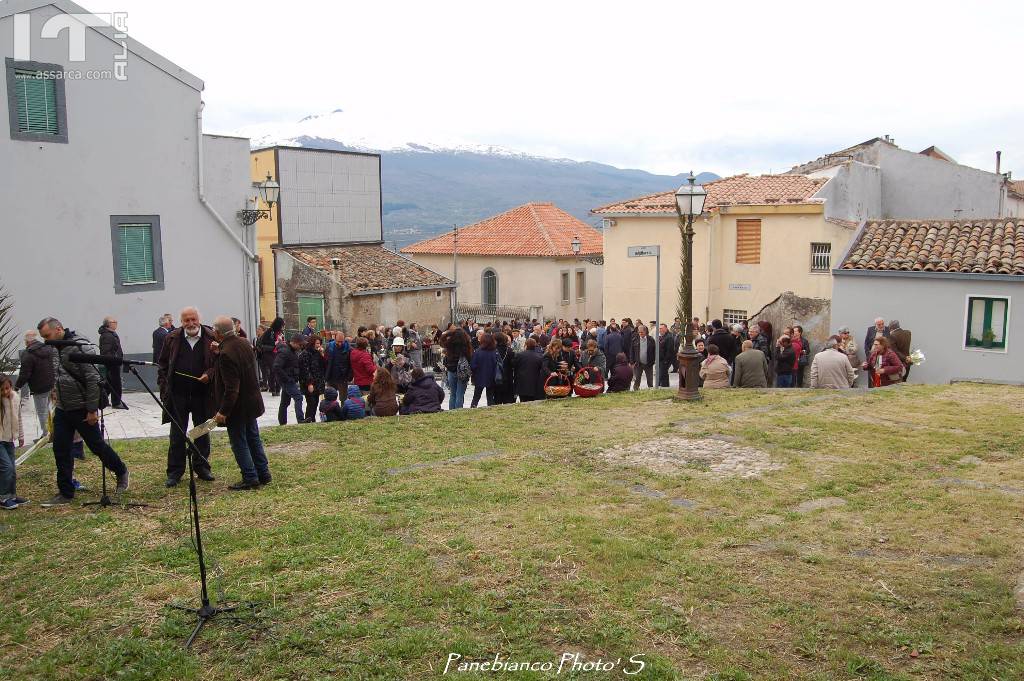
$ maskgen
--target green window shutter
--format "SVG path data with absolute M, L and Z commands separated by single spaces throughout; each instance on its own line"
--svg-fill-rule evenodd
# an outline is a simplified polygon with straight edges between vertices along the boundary
M 318 330 L 324 330 L 324 298 L 319 296 L 298 295 L 299 319 L 300 328 L 304 328 L 308 317 L 313 316 L 317 318 L 318 326 Z
M 36 72 L 26 71 L 15 71 L 15 79 L 18 131 L 22 133 L 49 134 L 56 135 L 60 134 L 56 101 L 56 84 L 52 78 L 40 78 Z
M 121 224 L 120 229 L 121 278 L 122 284 L 147 283 L 155 281 L 152 234 L 152 224 Z

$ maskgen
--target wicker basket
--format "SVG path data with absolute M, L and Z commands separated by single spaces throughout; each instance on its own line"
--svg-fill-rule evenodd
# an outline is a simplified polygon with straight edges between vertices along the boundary
M 576 395 L 580 397 L 594 397 L 603 394 L 605 385 L 604 377 L 599 369 L 589 366 L 580 370 L 574 379 L 572 388 Z
M 569 396 L 573 392 L 572 382 L 567 374 L 563 373 L 549 375 L 544 384 L 544 392 L 546 396 L 554 398 L 561 398 Z M 552 380 L 557 377 L 565 382 L 564 384 L 554 385 L 550 384 Z

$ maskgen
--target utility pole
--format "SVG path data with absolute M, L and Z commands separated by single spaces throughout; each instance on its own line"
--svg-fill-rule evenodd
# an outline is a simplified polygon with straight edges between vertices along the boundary
M 452 301 L 452 323 L 457 323 L 458 287 L 457 253 L 458 237 L 458 225 L 453 225 L 454 244 L 453 245 L 453 278 L 455 285 Z

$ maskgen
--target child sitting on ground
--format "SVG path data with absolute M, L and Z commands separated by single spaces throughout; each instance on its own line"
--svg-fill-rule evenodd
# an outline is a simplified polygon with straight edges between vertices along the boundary
M 339 401 L 339 391 L 333 387 L 329 387 L 325 390 L 324 399 L 321 403 L 319 409 L 322 421 L 329 422 L 364 418 L 366 414 L 366 407 L 358 385 L 349 385 L 347 391 L 347 398 L 343 403 Z

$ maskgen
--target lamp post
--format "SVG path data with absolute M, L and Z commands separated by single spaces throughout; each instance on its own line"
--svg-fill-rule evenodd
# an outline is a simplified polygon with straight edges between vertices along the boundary
M 677 314 L 684 322 L 686 331 L 685 339 L 677 355 L 679 362 L 683 369 L 680 373 L 679 391 L 675 399 L 690 401 L 702 399 L 698 389 L 700 354 L 694 347 L 694 333 L 692 319 L 693 294 L 692 290 L 693 280 L 692 264 L 694 231 L 693 226 L 694 217 L 702 214 L 707 192 L 701 186 L 695 184 L 695 178 L 691 171 L 686 184 L 682 185 L 675 194 L 677 214 L 681 240 L 681 266 L 678 309 Z
M 263 202 L 267 204 L 268 209 L 246 209 L 239 211 L 238 216 L 242 224 L 247 227 L 253 225 L 260 219 L 269 219 L 274 206 L 278 202 L 280 193 L 280 187 L 279 183 L 273 180 L 269 171 L 266 180 L 258 185 L 260 197 Z

